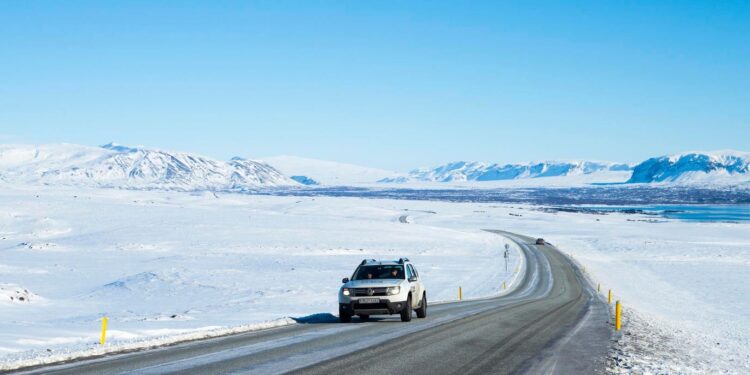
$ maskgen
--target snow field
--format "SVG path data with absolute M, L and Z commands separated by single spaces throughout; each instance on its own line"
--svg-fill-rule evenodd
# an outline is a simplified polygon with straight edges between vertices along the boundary
M 422 224 L 423 219 L 440 214 L 413 210 L 413 202 L 326 198 L 309 198 L 124 191 L 103 189 L 23 188 L 4 186 L 0 193 L 0 282 L 36 295 L 23 303 L 9 299 L 0 301 L 0 368 L 122 349 L 147 346 L 241 330 L 290 323 L 288 317 L 301 317 L 317 313 L 338 313 L 336 296 L 342 277 L 348 277 L 362 258 L 391 259 L 408 256 L 426 280 L 430 301 L 456 300 L 458 286 L 462 286 L 465 299 L 500 294 L 503 280 L 510 285 L 515 277 L 521 253 L 513 250 L 509 272 L 505 272 L 502 254 L 507 239 L 475 228 L 459 229 Z M 110 317 L 106 349 L 97 346 L 103 315 Z M 406 214 L 413 220 L 403 224 L 397 219 Z
M 613 373 L 655 374 L 660 373 L 712 373 L 743 374 L 750 373 L 750 302 L 746 298 L 750 292 L 750 223 L 706 223 L 663 220 L 648 222 L 649 217 L 623 214 L 598 215 L 562 212 L 552 213 L 542 212 L 535 206 L 487 205 L 477 214 L 451 218 L 436 217 L 428 225 L 450 225 L 467 228 L 484 225 L 524 234 L 543 237 L 571 256 L 584 267 L 594 283 L 601 283 L 603 296 L 611 287 L 615 300 L 622 300 L 625 317 L 623 329 L 642 341 L 642 346 L 623 344 L 630 362 L 641 364 L 630 368 L 612 367 Z M 691 356 L 690 364 L 682 363 L 684 356 Z
M 700 223 L 663 220 L 653 223 L 638 215 L 614 214 L 550 213 L 533 206 L 346 198 L 252 196 L 99 190 L 4 187 L 0 192 L 0 282 L 36 295 L 27 302 L 0 301 L 0 359 L 5 367 L 71 353 L 88 353 L 136 345 L 152 345 L 186 335 L 201 335 L 239 327 L 252 330 L 255 324 L 288 324 L 279 318 L 336 312 L 335 294 L 343 277 L 349 276 L 360 259 L 410 257 L 427 280 L 431 301 L 456 299 L 457 287 L 462 286 L 466 299 L 499 294 L 502 282 L 515 276 L 504 272 L 502 252 L 506 239 L 480 229 L 498 229 L 545 238 L 584 266 L 594 282 L 601 283 L 604 292 L 611 287 L 625 308 L 623 331 L 611 352 L 611 373 L 750 373 L 750 272 L 750 225 L 746 223 Z M 104 313 L 109 316 L 111 333 L 107 348 L 97 348 L 99 320 Z

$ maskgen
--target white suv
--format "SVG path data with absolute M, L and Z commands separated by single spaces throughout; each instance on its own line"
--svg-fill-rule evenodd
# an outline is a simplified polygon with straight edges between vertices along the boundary
M 412 311 L 416 311 L 418 318 L 426 318 L 427 302 L 426 290 L 416 269 L 407 258 L 402 258 L 397 261 L 389 261 L 363 260 L 354 272 L 351 279 L 345 278 L 341 281 L 344 283 L 339 292 L 339 316 L 342 323 L 350 322 L 353 315 L 357 315 L 364 320 L 368 319 L 370 315 L 399 313 L 402 321 L 407 322 L 412 319 Z

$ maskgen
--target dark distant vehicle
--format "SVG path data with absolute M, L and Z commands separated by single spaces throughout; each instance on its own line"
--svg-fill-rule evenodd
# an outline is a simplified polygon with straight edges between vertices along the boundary
M 535 244 L 538 245 L 545 245 L 546 243 L 544 239 L 542 238 L 537 238 Z

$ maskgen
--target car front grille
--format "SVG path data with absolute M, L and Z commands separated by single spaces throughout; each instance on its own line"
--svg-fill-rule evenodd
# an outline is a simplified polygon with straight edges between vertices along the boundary
M 380 287 L 378 288 L 355 288 L 355 296 L 364 296 L 362 297 L 371 296 L 386 296 L 387 294 L 387 288 Z M 370 294 L 369 290 L 372 290 L 372 294 Z
M 362 304 L 356 303 L 353 307 L 357 310 L 387 310 L 388 308 L 387 304 L 382 302 L 381 303 L 371 304 Z

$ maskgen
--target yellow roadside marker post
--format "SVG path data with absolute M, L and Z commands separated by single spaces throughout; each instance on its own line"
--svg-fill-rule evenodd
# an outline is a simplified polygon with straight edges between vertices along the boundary
M 608 294 L 608 304 L 610 304 L 611 306 L 612 300 L 612 291 L 613 290 L 609 289 Z
M 506 282 L 504 280 L 502 287 L 504 291 L 507 287 L 506 286 Z
M 462 289 L 459 285 L 458 292 L 458 296 L 459 300 L 462 300 Z
M 104 345 L 106 340 L 106 331 L 107 327 L 108 319 L 105 315 L 102 320 L 102 330 L 100 342 L 100 345 Z
M 615 330 L 617 331 L 621 330 L 621 303 L 618 299 L 618 301 L 616 301 L 616 309 Z

